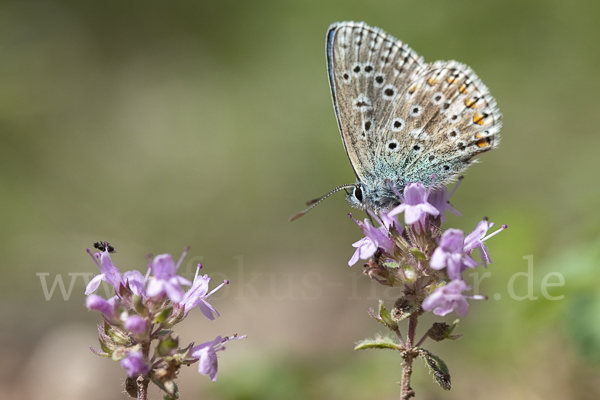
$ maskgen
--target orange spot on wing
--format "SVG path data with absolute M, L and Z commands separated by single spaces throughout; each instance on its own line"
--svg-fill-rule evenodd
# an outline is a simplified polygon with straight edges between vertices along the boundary
M 466 86 L 465 84 L 461 84 L 459 88 L 459 92 L 462 93 L 464 93 L 465 89 L 466 91 Z
M 410 95 L 411 94 L 415 92 L 417 87 L 415 86 L 417 85 L 413 85 L 409 90 Z
M 482 137 L 483 136 L 479 133 L 478 132 L 475 136 L 476 139 L 478 139 Z
M 483 115 L 479 114 L 480 113 L 475 113 L 475 115 L 473 117 L 473 122 L 478 124 L 483 125 L 484 123 L 484 119 Z
M 483 148 L 487 146 L 487 144 L 485 140 L 483 139 L 481 139 L 477 141 L 477 145 L 481 148 Z
M 476 108 L 476 104 L 475 106 L 476 101 L 471 99 L 466 99 L 465 101 L 465 105 L 468 107 L 472 108 Z
M 455 77 L 451 77 L 453 76 L 449 77 L 446 79 L 448 83 L 448 84 L 452 84 L 455 80 Z
M 428 83 L 430 86 L 434 86 L 437 82 L 435 78 L 432 77 L 428 79 Z

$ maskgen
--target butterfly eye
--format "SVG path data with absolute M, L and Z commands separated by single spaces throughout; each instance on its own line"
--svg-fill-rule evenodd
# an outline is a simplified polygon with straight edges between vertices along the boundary
M 361 204 L 363 200 L 363 195 L 361 187 L 358 184 L 354 189 L 354 196 Z

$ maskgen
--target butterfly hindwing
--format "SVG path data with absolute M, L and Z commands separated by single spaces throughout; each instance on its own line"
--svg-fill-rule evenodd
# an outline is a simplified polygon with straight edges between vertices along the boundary
M 455 61 L 446 62 L 438 61 L 428 66 L 421 75 L 411 82 L 389 117 L 391 121 L 398 118 L 406 122 L 402 130 L 387 130 L 384 137 L 378 144 L 376 155 L 378 159 L 385 160 L 393 169 L 402 173 L 405 181 L 428 183 L 432 174 L 436 173 L 441 184 L 461 173 L 469 164 L 474 156 L 498 146 L 501 116 L 487 88 L 469 67 Z

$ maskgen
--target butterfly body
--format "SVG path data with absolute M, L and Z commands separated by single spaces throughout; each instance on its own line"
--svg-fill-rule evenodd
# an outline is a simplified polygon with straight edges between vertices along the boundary
M 355 22 L 340 22 L 332 25 L 328 30 L 326 47 L 329 81 L 336 115 L 344 146 L 358 181 L 347 195 L 349 203 L 358 208 L 379 212 L 400 204 L 400 199 L 390 184 L 401 193 L 409 182 L 430 185 L 435 174 L 435 185 L 443 185 L 455 179 L 474 161 L 472 157 L 498 147 L 501 116 L 488 89 L 468 66 L 455 61 L 438 61 L 428 64 L 404 43 L 388 35 L 378 28 Z

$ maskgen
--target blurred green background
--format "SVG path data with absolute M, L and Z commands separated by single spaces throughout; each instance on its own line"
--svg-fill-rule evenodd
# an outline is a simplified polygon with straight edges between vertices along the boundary
M 416 363 L 413 386 L 419 399 L 596 399 L 600 397 L 600 208 L 598 111 L 600 107 L 600 2 L 591 0 L 249 1 L 0 1 L 0 7 L 0 249 L 2 256 L 0 354 L 0 397 L 15 399 L 122 399 L 124 372 L 117 363 L 93 355 L 86 347 L 95 345 L 99 314 L 84 309 L 84 280 L 78 276 L 66 301 L 58 289 L 46 301 L 38 273 L 46 273 L 49 287 L 60 273 L 68 291 L 72 273 L 98 273 L 85 250 L 98 240 L 109 240 L 119 251 L 112 259 L 122 271 L 145 267 L 145 254 L 179 253 L 186 244 L 192 247 L 183 270 L 189 277 L 199 259 L 215 284 L 227 277 L 232 283 L 211 301 L 223 316 L 213 322 L 192 313 L 179 330 L 183 341 L 205 342 L 218 334 L 247 333 L 248 340 L 231 343 L 220 356 L 219 378 L 215 384 L 191 367 L 180 374 L 182 398 L 223 399 L 395 399 L 399 396 L 400 356 L 391 352 L 353 352 L 353 343 L 383 330 L 365 312 L 381 298 L 393 303 L 393 296 L 361 275 L 360 266 L 346 266 L 361 232 L 345 214 L 351 210 L 339 194 L 293 224 L 286 219 L 303 208 L 304 202 L 354 178 L 341 143 L 331 103 L 325 65 L 325 33 L 331 22 L 360 19 L 405 41 L 428 61 L 456 59 L 471 66 L 492 91 L 505 118 L 501 146 L 469 171 L 452 203 L 465 217 L 450 217 L 446 225 L 470 231 L 484 215 L 510 229 L 488 242 L 493 262 L 479 290 L 491 300 L 475 302 L 457 330 L 465 336 L 457 342 L 429 343 L 428 348 L 449 363 L 454 388 L 448 393 L 437 387 L 421 361 Z M 527 271 L 526 256 L 533 255 L 533 300 L 512 300 L 507 289 L 511 275 Z M 545 300 L 539 287 L 549 272 L 562 273 L 566 285 L 548 290 L 558 301 Z M 527 294 L 526 278 L 516 278 L 515 292 Z M 434 320 L 425 318 L 420 333 Z

